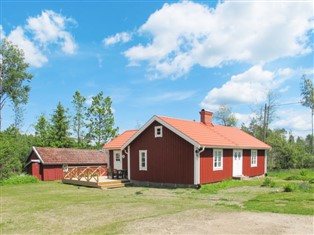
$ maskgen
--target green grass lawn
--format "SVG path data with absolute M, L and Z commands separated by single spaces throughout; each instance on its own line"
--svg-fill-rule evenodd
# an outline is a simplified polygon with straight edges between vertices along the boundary
M 268 176 L 271 177 L 275 177 L 279 179 L 288 180 L 300 180 L 307 181 L 314 180 L 314 169 L 289 169 L 285 170 L 275 170 L 268 172 Z
M 252 199 L 251 199 L 244 203 L 245 207 L 250 210 L 255 210 L 269 212 L 282 213 L 295 214 L 314 215 L 314 198 L 313 193 L 295 192 L 291 193 L 283 192 L 272 192 L 274 193 L 261 194 Z
M 197 198 L 192 193 L 193 189 L 157 189 L 130 187 L 112 190 L 104 190 L 66 185 L 59 182 L 41 182 L 36 184 L 1 186 L 1 220 L 0 224 L 1 234 L 32 234 L 37 233 L 59 234 L 80 233 L 84 234 L 89 233 L 114 233 L 123 228 L 123 224 L 131 221 L 175 213 L 196 208 L 208 208 L 213 206 L 202 200 L 191 200 L 190 196 Z
M 306 190 L 299 186 L 292 192 L 283 192 L 283 187 L 287 181 L 272 175 L 271 179 L 274 183 L 267 186 L 261 187 L 265 180 L 261 179 L 242 181 L 229 180 L 224 182 L 202 186 L 201 190 L 191 189 L 164 189 L 140 187 L 130 187 L 111 190 L 104 190 L 68 185 L 57 182 L 42 182 L 30 184 L 0 186 L 1 198 L 1 211 L 0 234 L 70 234 L 74 233 L 85 234 L 128 233 L 123 229 L 130 223 L 148 218 L 157 218 L 169 215 L 175 215 L 182 212 L 200 209 L 206 210 L 210 213 L 216 211 L 222 212 L 241 211 L 265 211 L 269 212 L 313 215 L 314 200 L 313 195 L 313 184 L 306 184 Z M 300 185 L 305 182 L 294 180 L 293 184 Z

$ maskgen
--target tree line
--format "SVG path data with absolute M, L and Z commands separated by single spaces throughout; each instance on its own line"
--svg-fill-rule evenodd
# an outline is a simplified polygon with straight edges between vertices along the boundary
M 268 153 L 268 168 L 273 169 L 305 168 L 314 168 L 313 134 L 313 124 L 314 102 L 314 93 L 313 82 L 304 75 L 301 78 L 300 86 L 301 102 L 295 102 L 295 104 L 301 104 L 311 110 L 312 129 L 312 133 L 303 138 L 299 136 L 295 136 L 290 132 L 283 128 L 271 129 L 270 126 L 276 118 L 276 113 L 277 109 L 280 105 L 277 101 L 278 97 L 276 93 L 270 91 L 267 96 L 267 103 L 264 105 L 257 108 L 254 112 L 257 115 L 251 119 L 249 124 L 242 123 L 241 128 L 244 131 L 271 146 L 273 148 Z M 216 113 L 214 113 L 214 118 L 218 124 L 228 126 L 237 126 L 237 120 L 231 108 L 226 105 L 221 105 Z
M 59 102 L 49 121 L 44 114 L 40 115 L 34 126 L 35 130 L 35 138 L 37 142 L 37 146 L 53 147 L 60 148 L 69 148 L 73 147 L 80 148 L 99 148 L 113 138 L 118 135 L 118 128 L 114 126 L 114 118 L 111 107 L 112 103 L 110 96 L 104 97 L 103 91 L 92 97 L 92 101 L 89 107 L 86 104 L 86 98 L 79 93 L 77 90 L 73 96 L 72 105 L 73 103 L 72 116 L 69 109 L 64 108 L 61 102 Z
M 0 50 L 0 68 L 1 72 L 0 77 L 0 179 L 7 178 L 14 174 L 20 174 L 22 171 L 32 146 L 37 146 L 63 148 L 88 148 L 99 149 L 104 144 L 113 138 L 118 135 L 118 129 L 115 125 L 112 109 L 112 102 L 110 97 L 101 92 L 91 98 L 91 105 L 86 104 L 87 99 L 77 90 L 73 96 L 72 105 L 71 109 L 64 107 L 60 101 L 48 119 L 43 113 L 39 116 L 34 124 L 35 134 L 23 134 L 20 129 L 23 118 L 23 105 L 27 103 L 29 93 L 31 88 L 29 84 L 33 76 L 27 72 L 29 64 L 25 62 L 24 53 L 15 45 L 5 39 L 2 39 Z M 2 111 L 4 107 L 8 103 L 12 104 L 15 117 L 13 122 L 9 127 L 2 131 L 2 122 L 3 118 Z

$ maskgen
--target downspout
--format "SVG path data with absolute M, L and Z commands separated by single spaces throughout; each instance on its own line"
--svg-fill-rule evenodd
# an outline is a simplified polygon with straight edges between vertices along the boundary
M 199 154 L 203 152 L 205 150 L 205 146 L 203 146 L 201 150 L 199 148 Z
M 128 145 L 127 150 L 125 148 L 123 152 L 126 154 L 127 154 L 127 169 L 128 179 L 129 181 L 131 177 L 129 176 L 131 176 L 130 171 L 130 145 Z
M 195 180 L 194 178 L 194 183 L 198 189 L 199 187 L 200 189 L 200 155 L 205 149 L 204 145 L 203 147 L 194 147 L 195 151 L 194 149 L 194 156 L 195 160 L 194 158 L 195 164 L 194 170 L 195 176 L 194 174 Z

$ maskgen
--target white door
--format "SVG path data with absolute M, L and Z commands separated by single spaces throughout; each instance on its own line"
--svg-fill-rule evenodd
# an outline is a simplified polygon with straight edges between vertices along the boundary
M 121 170 L 122 168 L 122 159 L 121 152 L 119 151 L 114 151 L 114 169 Z
M 233 150 L 233 176 L 241 176 L 242 174 L 242 163 L 243 161 L 242 150 Z

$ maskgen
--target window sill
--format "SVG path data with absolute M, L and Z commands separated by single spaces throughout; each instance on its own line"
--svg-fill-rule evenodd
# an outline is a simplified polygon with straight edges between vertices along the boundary
M 213 171 L 219 171 L 223 170 L 223 168 L 213 168 Z

